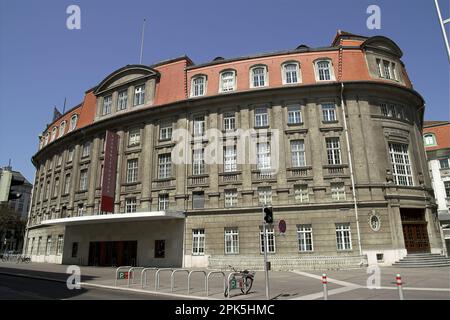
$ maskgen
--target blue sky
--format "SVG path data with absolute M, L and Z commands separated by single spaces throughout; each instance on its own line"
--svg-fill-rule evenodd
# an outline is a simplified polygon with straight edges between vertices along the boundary
M 38 145 L 37 137 L 51 120 L 54 105 L 61 108 L 66 97 L 67 109 L 81 102 L 85 91 L 99 83 L 107 74 L 124 65 L 139 62 L 140 31 L 144 17 L 147 21 L 143 64 L 149 64 L 186 54 L 196 63 L 208 62 L 217 56 L 232 57 L 294 48 L 300 44 L 306 44 L 311 47 L 329 46 L 338 29 L 369 36 L 380 34 L 392 38 L 404 52 L 403 60 L 415 88 L 427 101 L 426 119 L 449 120 L 449 66 L 433 0 L 370 0 L 323 0 L 305 1 L 270 0 L 246 1 L 240 0 L 216 1 L 212 0 L 178 1 L 172 0 L 160 1 L 138 0 L 117 1 L 95 0 L 72 1 L 58 0 L 0 0 L 0 166 L 6 165 L 11 157 L 14 169 L 22 171 L 31 182 L 35 172 L 30 160 Z M 66 25 L 66 8 L 73 3 L 81 7 L 81 30 L 67 30 Z M 366 28 L 367 7 L 372 4 L 379 5 L 382 13 L 381 30 L 370 30 Z M 450 16 L 448 0 L 440 0 L 445 19 Z

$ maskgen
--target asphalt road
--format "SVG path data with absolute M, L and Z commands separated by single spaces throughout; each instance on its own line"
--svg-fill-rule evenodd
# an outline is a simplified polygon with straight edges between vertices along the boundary
M 29 278 L 0 274 L 0 300 L 42 300 L 51 299 L 86 300 L 174 300 L 174 297 L 160 296 L 152 294 L 143 294 L 131 292 L 124 292 L 101 288 L 83 287 L 80 289 L 69 290 L 65 283 L 53 281 Z

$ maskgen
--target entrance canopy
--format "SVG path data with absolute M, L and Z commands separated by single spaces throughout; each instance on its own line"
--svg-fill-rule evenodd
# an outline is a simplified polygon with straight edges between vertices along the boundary
M 80 225 L 84 224 L 105 223 L 121 223 L 126 222 L 147 221 L 152 220 L 175 219 L 184 219 L 185 217 L 184 212 L 170 211 L 154 211 L 150 212 L 141 212 L 129 213 L 109 214 L 95 215 L 72 217 L 68 218 L 52 219 L 42 221 L 40 225 L 42 226 L 47 225 Z

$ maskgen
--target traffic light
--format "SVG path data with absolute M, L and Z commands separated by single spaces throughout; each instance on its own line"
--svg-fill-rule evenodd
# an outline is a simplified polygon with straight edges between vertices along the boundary
M 6 170 L 2 170 L 1 174 L 0 183 L 0 202 L 6 202 L 10 200 L 14 200 L 19 198 L 23 195 L 17 190 L 17 187 L 24 184 L 25 182 L 24 178 L 19 175 L 14 175 L 12 171 Z
M 273 208 L 271 207 L 264 207 L 263 212 L 264 210 L 264 221 L 267 223 L 273 223 Z

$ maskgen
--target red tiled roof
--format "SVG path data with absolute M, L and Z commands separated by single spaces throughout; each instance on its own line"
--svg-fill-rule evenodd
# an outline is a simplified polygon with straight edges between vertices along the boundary
M 436 150 L 441 149 L 450 148 L 450 123 L 445 121 L 443 121 L 441 125 L 439 121 L 428 121 L 428 125 L 426 121 L 426 123 L 425 124 L 429 126 L 428 127 L 424 127 L 423 132 L 424 136 L 427 133 L 434 133 L 437 145 L 438 146 L 426 147 L 425 146 L 426 151 Z M 439 123 L 432 126 L 430 126 L 429 122 L 437 123 Z

